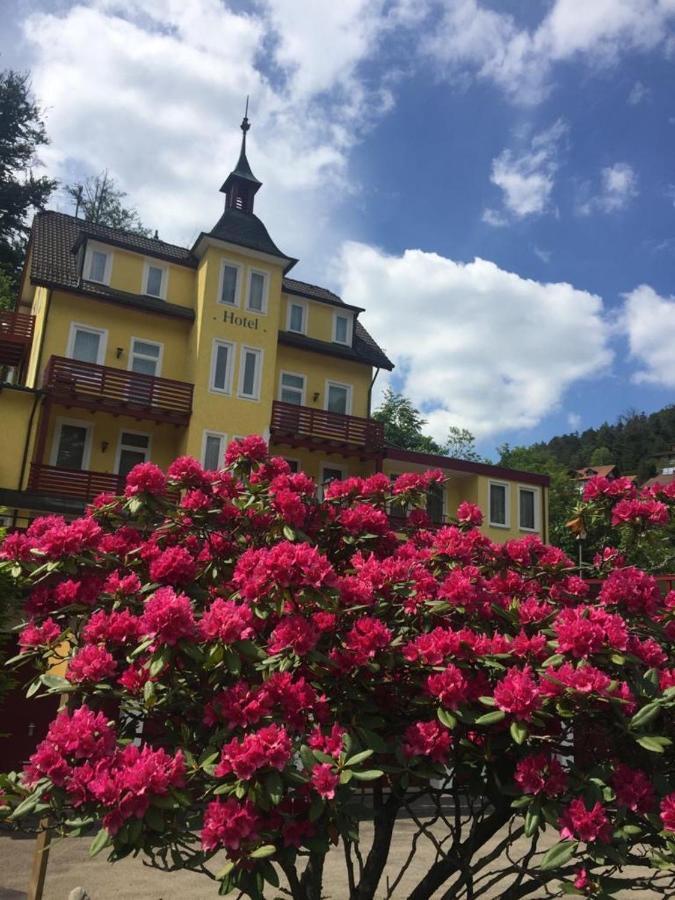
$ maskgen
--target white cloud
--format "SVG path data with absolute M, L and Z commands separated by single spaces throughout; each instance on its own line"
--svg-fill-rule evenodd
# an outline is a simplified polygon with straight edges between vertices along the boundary
M 638 80 L 633 85 L 627 97 L 628 104 L 633 106 L 638 105 L 649 98 L 651 92 L 649 88 L 640 81 Z
M 249 160 L 264 186 L 256 201 L 258 210 L 284 251 L 299 256 L 311 255 L 318 270 L 321 247 L 327 256 L 336 236 L 335 216 L 349 191 L 345 175 L 350 149 L 392 101 L 382 83 L 366 88 L 357 68 L 377 46 L 378 30 L 390 26 L 381 1 L 351 0 L 338 4 L 324 0 L 302 5 L 285 0 L 266 0 L 249 13 L 235 11 L 218 0 L 89 0 L 51 12 L 36 12 L 24 21 L 24 34 L 31 47 L 33 87 L 47 113 L 51 144 L 41 155 L 52 173 L 66 182 L 78 175 L 107 168 L 117 177 L 149 227 L 158 227 L 163 238 L 186 243 L 215 223 L 224 202 L 217 190 L 237 159 L 240 137 L 238 127 L 246 94 L 251 94 Z
M 623 325 L 628 338 L 631 356 L 638 361 L 641 367 L 633 376 L 633 380 L 638 383 L 646 383 L 668 388 L 675 388 L 675 355 L 673 351 L 675 344 L 675 297 L 661 297 L 649 285 L 641 285 L 626 296 L 623 317 Z
M 533 249 L 534 254 L 543 262 L 547 264 L 549 263 L 552 257 L 552 251 L 541 248 L 535 245 Z
M 577 413 L 573 412 L 569 412 L 567 416 L 567 420 L 569 425 L 575 432 L 579 430 L 582 421 L 581 416 Z
M 344 245 L 340 266 L 343 296 L 351 303 L 368 307 L 363 321 L 397 362 L 402 391 L 423 409 L 433 435 L 442 440 L 451 424 L 467 427 L 481 438 L 509 429 L 532 427 L 556 408 L 570 384 L 599 373 L 612 359 L 607 346 L 608 328 L 602 317 L 602 299 L 565 283 L 546 284 L 526 279 L 479 258 L 466 264 L 419 250 L 408 250 L 401 256 L 389 256 L 377 248 L 354 242 Z
M 582 185 L 582 193 L 587 195 L 577 203 L 577 211 L 584 216 L 597 211 L 605 213 L 615 212 L 624 209 L 638 194 L 638 179 L 635 170 L 627 163 L 620 162 L 602 169 L 600 190 L 596 195 L 588 196 L 589 190 L 589 184 Z
M 506 149 L 492 161 L 491 182 L 502 190 L 504 210 L 516 218 L 524 218 L 528 216 L 542 213 L 548 208 L 558 166 L 558 153 L 560 141 L 566 133 L 568 127 L 560 118 L 549 128 L 534 136 L 525 150 L 519 153 Z M 494 225 L 505 224 L 503 215 L 492 209 L 484 211 L 483 220 Z
M 645 51 L 661 46 L 666 53 L 672 42 L 672 21 L 675 16 L 675 4 L 670 0 L 593 0 L 587 3 L 576 0 L 555 0 L 541 22 L 531 30 L 519 26 L 512 15 L 489 8 L 478 0 L 445 0 L 438 24 L 423 46 L 444 73 L 451 79 L 468 72 L 478 78 L 492 81 L 516 102 L 530 104 L 540 102 L 549 91 L 555 64 L 579 60 L 590 68 L 605 68 L 615 64 L 621 55 L 633 51 Z

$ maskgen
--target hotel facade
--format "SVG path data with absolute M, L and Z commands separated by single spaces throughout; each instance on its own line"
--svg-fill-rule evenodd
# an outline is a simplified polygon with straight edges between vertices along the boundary
M 348 304 L 330 290 L 289 277 L 297 261 L 280 250 L 253 209 L 260 186 L 246 158 L 247 118 L 243 119 L 241 156 L 222 186 L 226 204 L 221 218 L 189 248 L 99 225 L 51 210 L 38 213 L 34 219 L 16 311 L 0 313 L 0 514 L 8 527 L 22 527 L 38 514 L 78 515 L 100 491 L 120 491 L 126 473 L 137 463 L 150 460 L 165 468 L 177 455 L 190 454 L 210 468 L 219 467 L 229 440 L 254 433 L 265 436 L 273 452 L 320 482 L 379 471 L 392 475 L 438 467 L 448 475 L 444 486 L 428 498 L 428 512 L 437 523 L 453 515 L 462 499 L 479 504 L 485 513 L 484 533 L 499 541 L 532 533 L 547 537 L 547 476 L 392 448 L 385 443 L 383 426 L 370 417 L 376 375 L 394 365 L 359 321 L 363 309 Z

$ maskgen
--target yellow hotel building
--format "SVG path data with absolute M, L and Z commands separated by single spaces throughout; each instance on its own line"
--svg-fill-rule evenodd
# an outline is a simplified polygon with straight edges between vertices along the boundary
M 221 188 L 226 206 L 218 222 L 189 248 L 91 223 L 55 211 L 39 212 L 34 219 L 16 312 L 0 312 L 0 498 L 6 525 L 20 527 L 36 515 L 51 511 L 74 516 L 101 490 L 119 491 L 125 475 L 136 463 L 150 459 L 164 468 L 178 455 L 190 454 L 212 469 L 219 465 L 229 439 L 254 433 L 267 437 L 273 452 L 320 481 L 380 471 L 393 475 L 438 466 L 448 473 L 444 488 L 429 498 L 429 511 L 436 522 L 453 513 L 461 500 L 477 502 L 485 512 L 484 531 L 496 541 L 538 532 L 546 539 L 548 478 L 540 475 L 386 447 L 382 425 L 370 418 L 373 386 L 379 371 L 394 366 L 359 321 L 360 308 L 346 304 L 332 291 L 288 277 L 297 261 L 280 250 L 254 211 L 254 198 L 261 185 L 252 172 L 246 156 L 247 118 L 243 119 L 241 157 Z

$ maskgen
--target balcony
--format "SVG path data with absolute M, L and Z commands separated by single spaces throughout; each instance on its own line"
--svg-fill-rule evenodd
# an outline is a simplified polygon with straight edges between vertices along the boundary
M 355 454 L 365 458 L 377 456 L 384 450 L 384 429 L 383 424 L 367 418 L 344 415 L 328 411 L 275 401 L 272 406 L 270 433 L 274 440 L 295 447 L 300 446 L 332 452 L 339 452 Z
M 18 366 L 28 357 L 33 339 L 35 319 L 32 315 L 16 312 L 0 310 L 0 365 L 13 367 Z
M 118 494 L 124 492 L 125 478 L 116 474 L 70 469 L 54 466 L 32 463 L 27 490 L 38 493 L 89 502 L 101 493 L 107 492 Z
M 67 406 L 110 412 L 115 415 L 125 415 L 138 419 L 147 419 L 179 425 L 187 425 L 192 411 L 193 384 L 123 370 L 56 356 L 52 356 L 45 371 L 43 386 L 57 402 Z

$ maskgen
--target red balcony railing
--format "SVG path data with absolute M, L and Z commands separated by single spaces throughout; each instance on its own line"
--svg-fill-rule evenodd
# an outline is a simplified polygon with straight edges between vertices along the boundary
M 271 431 L 272 437 L 296 445 L 321 444 L 327 448 L 358 449 L 370 454 L 376 454 L 384 448 L 384 428 L 382 424 L 371 419 L 340 414 L 328 411 L 275 401 L 272 406 Z
M 193 384 L 123 370 L 56 356 L 52 356 L 45 371 L 44 387 L 58 402 L 68 405 L 123 414 L 138 418 L 187 425 L 192 409 Z
M 0 365 L 13 366 L 19 365 L 28 354 L 32 343 L 35 319 L 32 315 L 16 312 L 0 310 Z
M 68 469 L 61 467 L 33 463 L 31 467 L 28 486 L 29 490 L 45 494 L 81 500 L 87 502 L 93 500 L 98 494 L 106 492 L 118 494 L 124 491 L 125 478 L 117 474 Z

